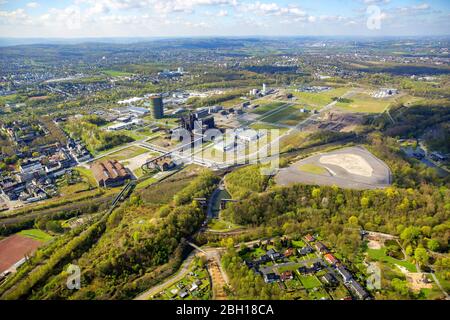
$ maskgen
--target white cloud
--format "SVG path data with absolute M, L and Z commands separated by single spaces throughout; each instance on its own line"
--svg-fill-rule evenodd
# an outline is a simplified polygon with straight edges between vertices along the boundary
M 15 9 L 17 10 L 9 11 L 0 11 L 0 24 L 9 25 L 23 25 L 32 23 L 32 20 L 30 16 L 26 13 L 24 9 Z
M 29 8 L 36 8 L 40 5 L 36 2 L 30 2 L 25 5 Z
M 390 0 L 363 0 L 363 3 L 367 5 L 377 5 L 386 4 L 390 3 Z
M 217 14 L 218 17 L 223 17 L 228 16 L 228 11 L 226 10 L 222 10 L 224 9 L 220 10 Z
M 428 10 L 430 7 L 430 5 L 426 3 L 421 3 L 423 4 L 416 5 L 412 7 L 414 11 L 415 10 Z

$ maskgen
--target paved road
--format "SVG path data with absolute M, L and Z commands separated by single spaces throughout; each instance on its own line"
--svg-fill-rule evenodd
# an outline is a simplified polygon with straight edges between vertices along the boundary
M 430 273 L 435 282 L 440 289 L 442 291 L 446 298 L 446 300 L 450 300 L 450 298 L 449 294 L 445 291 L 440 282 L 434 273 Z
M 147 300 L 167 287 L 181 280 L 187 274 L 189 270 L 189 266 L 193 259 L 196 255 L 204 253 L 208 259 L 215 260 L 218 265 L 223 278 L 228 285 L 229 279 L 226 273 L 221 266 L 220 259 L 222 252 L 226 250 L 225 248 L 221 247 L 205 247 L 200 249 L 202 249 L 202 253 L 198 253 L 198 251 L 194 251 L 187 257 L 178 271 L 173 275 L 169 278 L 163 282 L 153 287 L 141 294 L 137 296 L 134 300 Z M 245 245 L 250 246 L 256 243 L 260 243 L 260 240 L 255 240 L 244 243 Z M 234 245 L 237 249 L 240 245 L 240 244 Z
M 157 294 L 167 287 L 179 281 L 185 277 L 189 271 L 189 267 L 192 261 L 197 254 L 194 250 L 184 261 L 181 266 L 179 270 L 172 276 L 156 286 L 152 287 L 152 288 L 136 297 L 134 300 L 149 300 L 153 295 Z

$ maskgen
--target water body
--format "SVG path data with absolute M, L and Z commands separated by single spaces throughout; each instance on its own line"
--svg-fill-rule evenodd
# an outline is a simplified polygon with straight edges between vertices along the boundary
M 212 218 L 217 218 L 219 217 L 220 209 L 220 203 L 222 199 L 231 199 L 231 195 L 224 189 L 218 189 L 217 192 L 214 193 L 214 197 L 212 201 L 212 208 L 211 212 Z

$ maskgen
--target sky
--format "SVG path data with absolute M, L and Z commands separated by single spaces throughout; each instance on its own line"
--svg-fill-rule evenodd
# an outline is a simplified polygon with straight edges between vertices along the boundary
M 106 37 L 176 37 L 199 36 L 401 36 L 450 35 L 450 0 L 295 0 L 107 0 L 61 0 L 57 1 L 37 0 L 0 0 L 0 37 L 49 38 Z

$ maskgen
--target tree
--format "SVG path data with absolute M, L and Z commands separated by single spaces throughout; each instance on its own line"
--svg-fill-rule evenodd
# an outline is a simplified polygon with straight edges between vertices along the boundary
M 429 258 L 428 254 L 425 248 L 419 247 L 415 249 L 414 255 L 415 259 L 420 265 L 424 266 L 428 264 Z
M 353 226 L 358 226 L 359 222 L 358 218 L 355 216 L 351 216 L 348 220 L 349 224 Z
M 57 233 L 61 233 L 65 230 L 61 227 L 61 224 L 57 221 L 52 220 L 47 222 L 46 221 L 45 228 L 48 230 Z
M 362 197 L 360 201 L 361 206 L 364 208 L 368 208 L 370 204 L 370 199 L 367 197 Z
M 405 228 L 400 235 L 400 238 L 405 241 L 409 243 L 414 242 L 420 235 L 420 231 L 417 227 L 411 226 L 406 228 Z
M 311 194 L 313 198 L 317 198 L 320 197 L 321 191 L 321 189 L 319 188 L 313 188 L 312 192 L 311 193 Z
M 407 285 L 406 281 L 402 280 L 398 278 L 394 278 L 393 280 L 392 278 L 391 284 L 392 288 L 398 293 L 404 296 L 408 295 L 409 291 L 408 285 Z
M 440 248 L 440 244 L 438 240 L 434 239 L 430 239 L 429 241 L 428 239 L 427 246 L 429 250 L 430 248 L 430 250 L 435 252 L 439 251 Z

